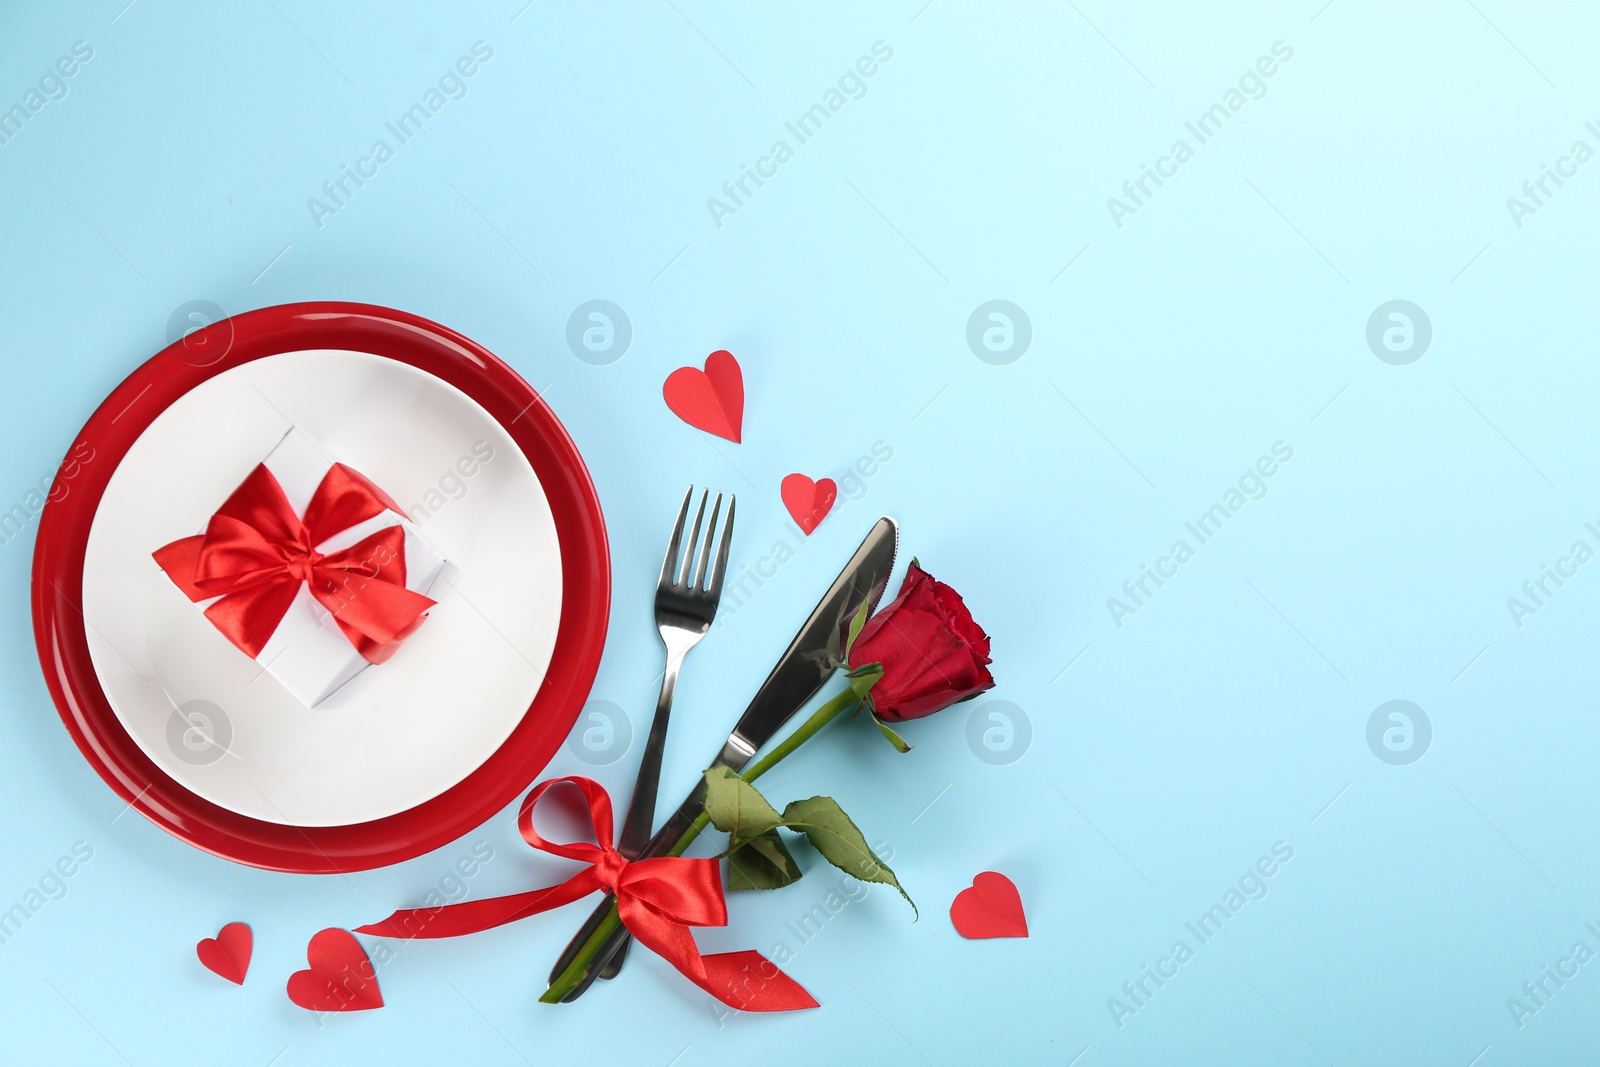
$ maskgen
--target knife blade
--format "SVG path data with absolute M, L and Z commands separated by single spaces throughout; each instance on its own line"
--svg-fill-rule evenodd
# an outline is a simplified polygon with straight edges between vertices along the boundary
M 898 527 L 887 515 L 878 520 L 797 633 L 728 736 L 711 765 L 740 770 L 821 688 L 835 670 L 828 655 L 842 648 L 851 623 L 865 602 L 869 615 L 875 610 L 891 575 L 897 548 Z M 665 854 L 702 811 L 705 786 L 703 779 L 641 851 L 640 858 Z M 611 898 L 608 894 L 570 942 L 550 974 L 551 984 L 563 973 L 610 911 Z M 563 1001 L 569 1002 L 582 995 L 630 937 L 625 928 L 619 928 L 599 948 L 582 982 Z

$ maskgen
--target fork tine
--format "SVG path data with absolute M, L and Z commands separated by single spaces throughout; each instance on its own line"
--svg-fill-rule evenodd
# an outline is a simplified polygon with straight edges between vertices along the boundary
M 716 538 L 718 521 L 723 495 L 719 491 L 706 527 L 706 536 L 701 548 L 699 557 L 690 586 L 691 591 L 701 591 L 707 588 L 708 572 L 707 568 L 712 546 Z
M 709 488 L 703 493 L 695 518 L 690 538 L 682 559 L 681 567 L 677 568 L 678 574 L 676 585 L 687 585 L 692 571 L 706 505 L 709 498 Z
M 736 496 L 730 494 L 728 511 L 714 570 L 709 587 L 709 594 L 714 604 L 719 601 L 729 557 L 735 512 Z
M 694 488 L 692 484 L 686 492 L 667 547 L 658 584 L 658 588 L 665 588 L 670 585 L 676 572 L 679 548 L 686 521 L 687 512 Z

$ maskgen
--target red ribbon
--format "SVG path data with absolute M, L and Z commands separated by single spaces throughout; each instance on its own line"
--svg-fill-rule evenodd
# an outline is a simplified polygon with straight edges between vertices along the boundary
M 620 919 L 635 938 L 668 961 L 695 984 L 732 1008 L 753 1011 L 788 1011 L 819 1006 L 807 991 L 757 951 L 749 950 L 701 956 L 688 927 L 726 925 L 727 915 L 718 860 L 668 856 L 627 861 L 613 846 L 612 806 L 604 787 L 590 779 L 576 776 L 548 780 L 536 786 L 522 802 L 517 823 L 524 839 L 535 849 L 589 864 L 559 885 L 498 898 L 396 912 L 382 922 L 357 928 L 358 933 L 401 938 L 442 938 L 474 933 L 559 907 L 604 888 L 616 896 Z M 548 788 L 565 783 L 575 785 L 585 796 L 597 842 L 555 843 L 544 840 L 533 827 L 533 810 Z
M 361 474 L 341 464 L 333 464 L 316 489 L 303 517 L 298 516 L 273 474 L 259 464 L 211 518 L 205 534 L 174 541 L 153 553 L 158 564 L 192 601 L 221 597 L 204 612 L 228 639 L 253 659 L 258 656 L 290 607 L 302 583 L 333 616 L 343 634 L 367 661 L 381 664 L 418 625 L 434 600 L 406 588 L 404 531 L 399 525 L 382 529 L 340 552 L 321 554 L 316 547 L 335 535 L 397 506 L 385 493 Z

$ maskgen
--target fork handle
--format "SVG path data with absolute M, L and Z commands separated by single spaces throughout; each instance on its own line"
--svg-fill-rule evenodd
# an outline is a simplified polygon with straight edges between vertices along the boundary
M 617 848 L 625 859 L 635 859 L 649 840 L 654 827 L 656 803 L 664 749 L 676 686 L 685 655 L 693 642 L 676 641 L 669 639 L 667 630 L 663 630 L 663 640 L 667 642 L 668 656 L 657 704 Z

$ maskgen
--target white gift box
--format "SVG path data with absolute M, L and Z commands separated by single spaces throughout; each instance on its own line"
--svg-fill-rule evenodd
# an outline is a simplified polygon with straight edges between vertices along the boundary
M 265 670 L 308 708 L 315 708 L 371 665 L 343 632 L 330 612 L 302 581 L 292 603 L 255 659 Z M 334 535 L 314 547 L 317 552 L 327 554 L 349 548 L 382 529 L 398 526 L 404 530 L 404 557 L 406 588 L 426 596 L 446 566 L 445 556 L 403 514 L 391 508 L 386 510 Z M 262 462 L 276 480 L 297 516 L 303 516 L 317 489 L 337 460 L 318 442 L 296 427 L 289 430 Z M 222 598 L 214 597 L 194 602 L 202 612 Z

